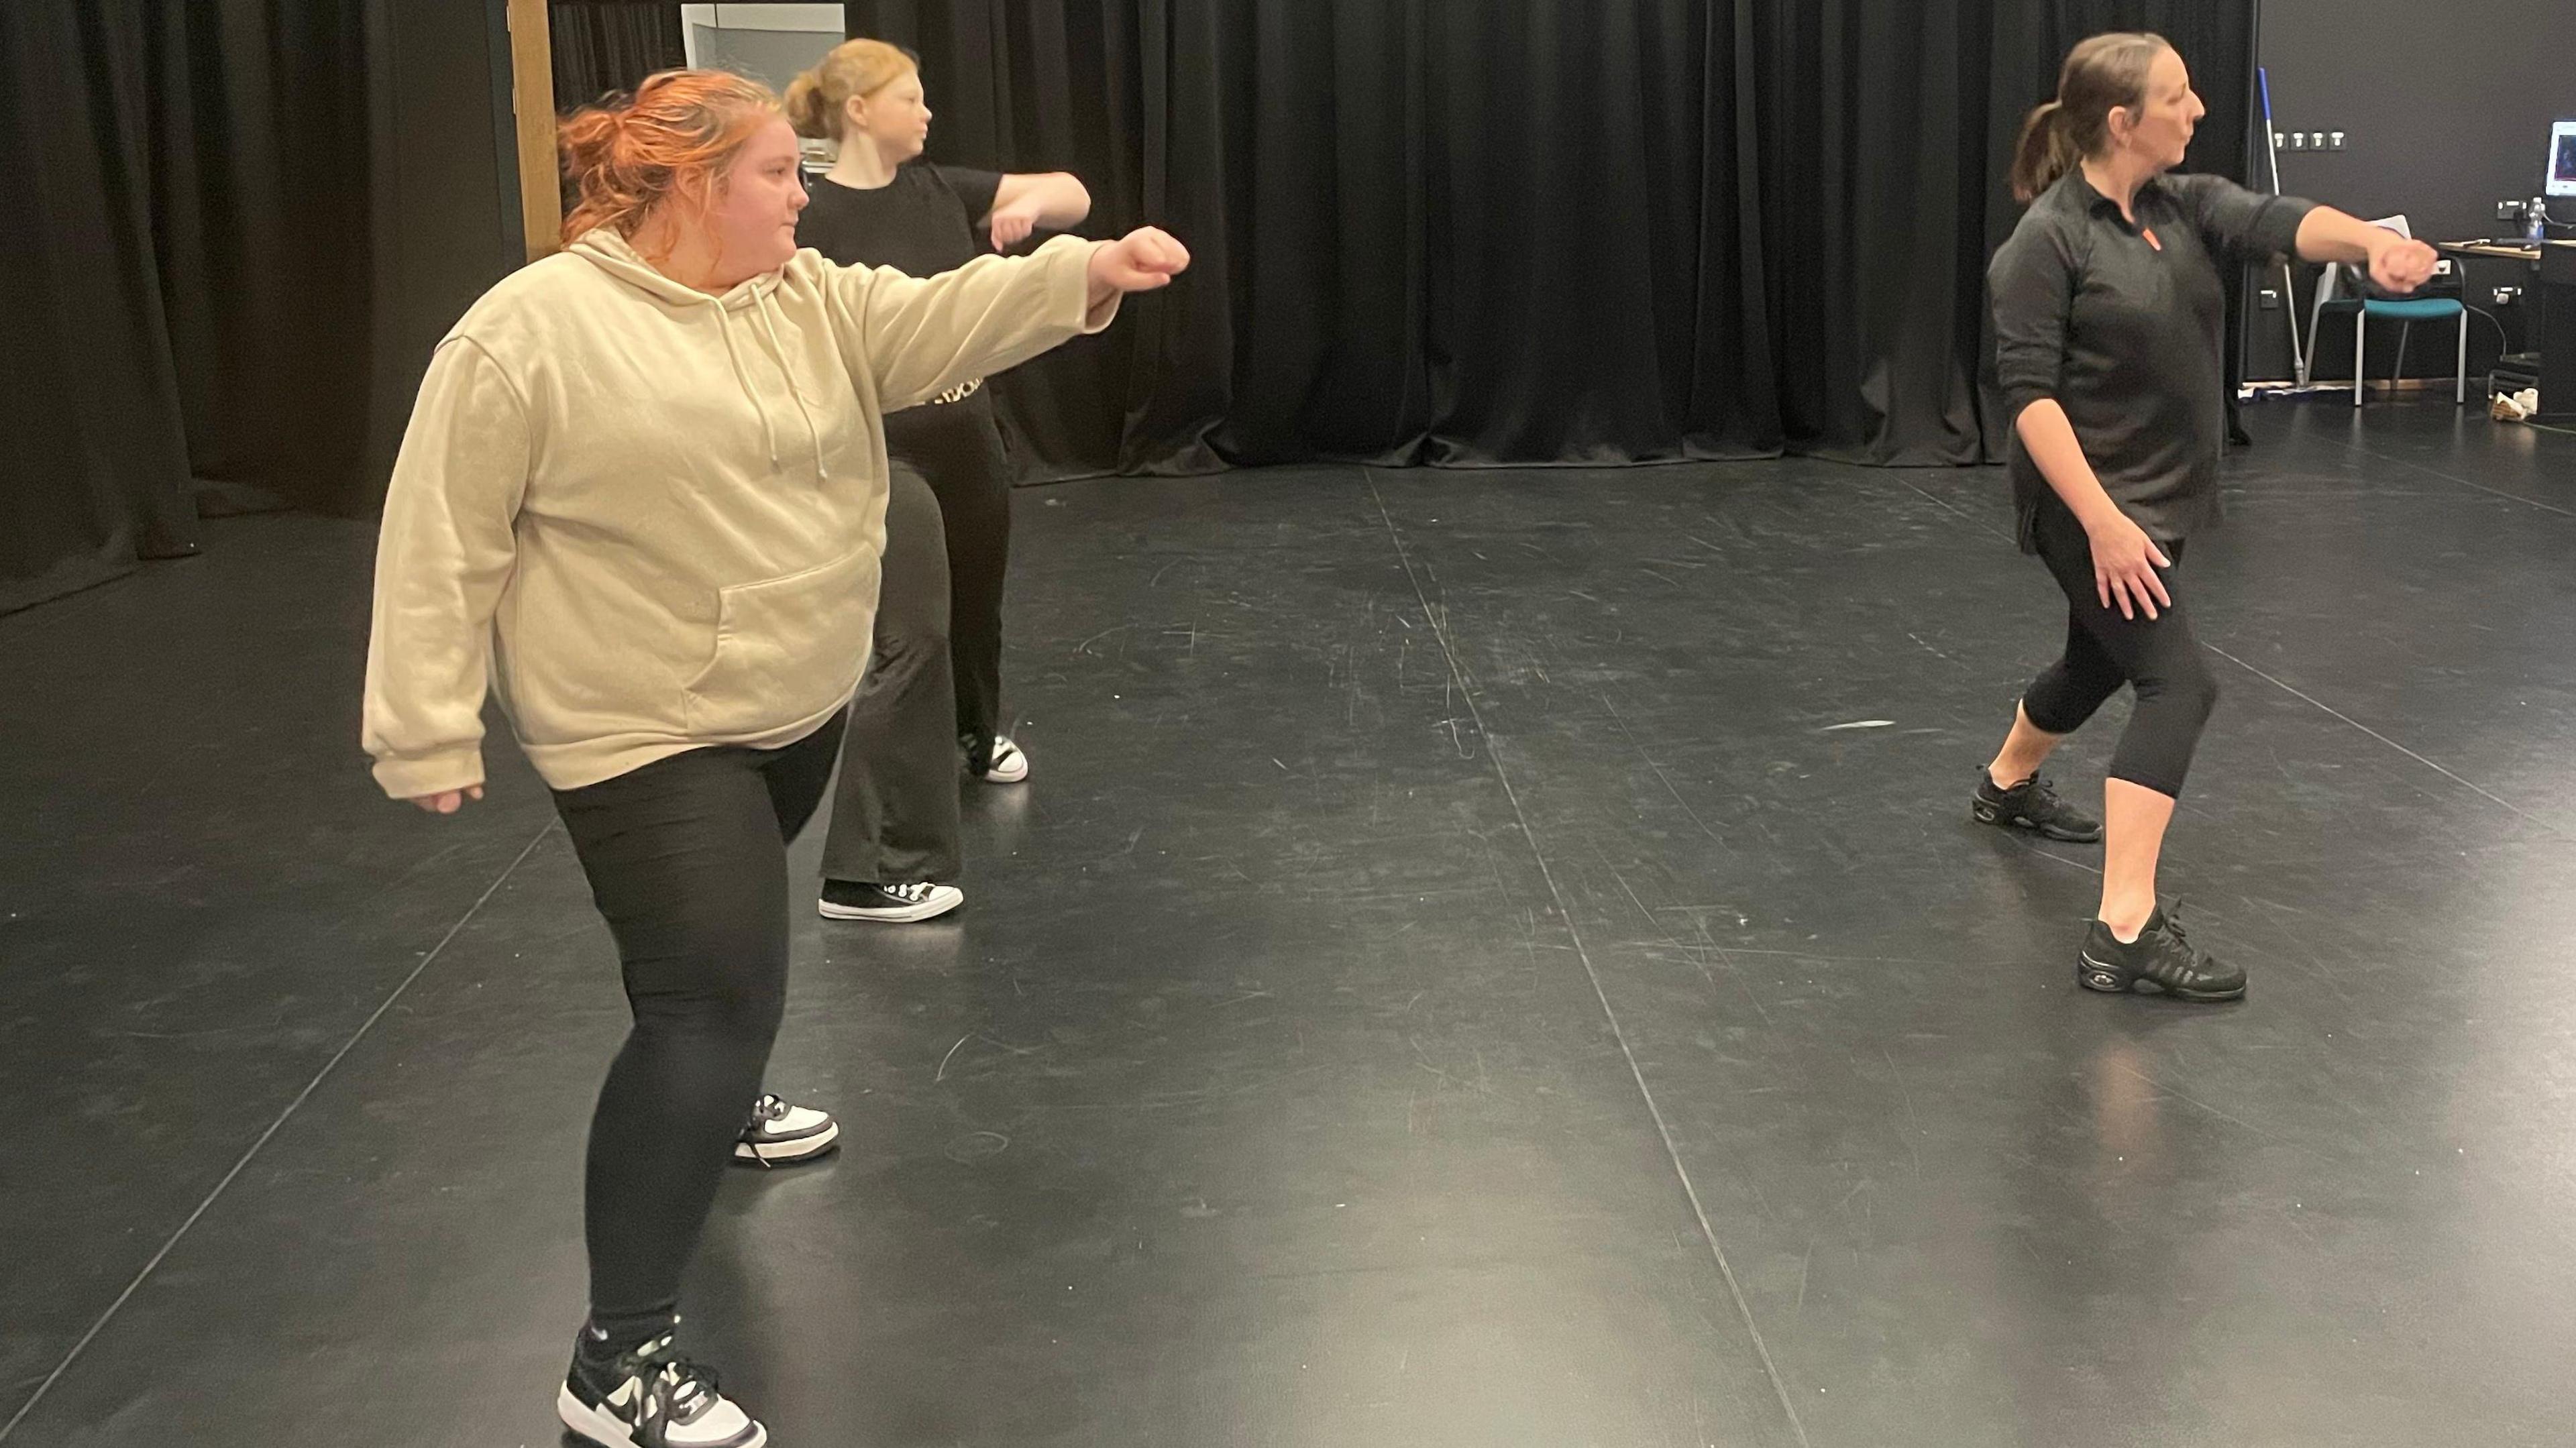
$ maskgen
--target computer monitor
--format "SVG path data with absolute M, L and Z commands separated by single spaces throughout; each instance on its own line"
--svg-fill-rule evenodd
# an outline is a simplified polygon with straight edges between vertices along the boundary
M 2576 197 L 2576 120 L 2562 120 L 2554 123 L 2546 179 L 2545 194 L 2552 197 L 2568 196 Z

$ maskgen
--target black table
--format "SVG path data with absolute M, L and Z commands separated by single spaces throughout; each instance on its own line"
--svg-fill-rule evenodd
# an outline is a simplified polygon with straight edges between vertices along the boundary
M 2532 339 L 2539 355 L 2540 421 L 2555 423 L 2576 422 L 2576 241 L 2553 240 L 2545 242 L 2456 242 L 2436 244 L 2439 250 L 2456 258 L 2483 258 L 2519 261 L 2536 274 L 2536 316 Z

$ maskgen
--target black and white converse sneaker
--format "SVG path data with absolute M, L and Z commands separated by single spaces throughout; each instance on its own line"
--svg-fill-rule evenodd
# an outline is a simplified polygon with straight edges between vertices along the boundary
M 720 1393 L 715 1372 L 676 1356 L 670 1334 L 604 1361 L 592 1357 L 592 1330 L 586 1327 L 558 1399 L 559 1418 L 578 1438 L 609 1448 L 761 1448 L 768 1442 L 764 1427 Z
M 1030 771 L 1028 757 L 1008 736 L 996 736 L 992 741 L 988 761 L 979 770 L 970 747 L 968 769 L 970 774 L 988 783 L 1007 784 L 1026 781 Z
M 960 907 L 965 897 L 957 887 L 926 882 L 889 885 L 826 879 L 818 901 L 818 912 L 823 918 L 839 921 L 862 921 L 884 923 L 914 923 L 936 918 Z
M 736 1161 L 772 1166 L 797 1163 L 817 1157 L 835 1148 L 840 1129 L 828 1112 L 790 1105 L 776 1095 L 766 1094 L 759 1098 L 734 1150 Z
M 2114 994 L 2143 989 L 2191 1002 L 2220 1002 L 2240 999 L 2246 994 L 2247 978 L 2243 967 L 2227 965 L 2189 945 L 2181 925 L 2159 909 L 2134 942 L 2121 943 L 2105 923 L 2094 920 L 2079 956 L 2078 980 L 2085 988 Z
M 1980 766 L 1972 806 L 1973 817 L 1980 822 L 2001 827 L 2032 830 L 2049 839 L 2079 843 L 2095 843 L 2103 837 L 2103 825 L 2057 797 L 2049 780 L 2035 776 L 2005 790 L 1994 785 L 1989 771 Z

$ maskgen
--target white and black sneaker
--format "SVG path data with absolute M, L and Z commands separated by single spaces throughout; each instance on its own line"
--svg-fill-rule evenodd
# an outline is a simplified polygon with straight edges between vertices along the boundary
M 926 882 L 889 885 L 826 879 L 818 900 L 818 913 L 828 920 L 888 923 L 914 923 L 932 919 L 958 909 L 966 897 L 957 887 Z
M 762 1448 L 768 1441 L 764 1427 L 720 1393 L 715 1372 L 676 1356 L 670 1333 L 606 1361 L 592 1359 L 587 1327 L 557 1401 L 560 1419 L 578 1438 L 609 1448 Z
M 1023 782 L 1028 778 L 1030 770 L 1028 757 L 1008 736 L 996 736 L 992 741 L 987 762 L 979 769 L 971 755 L 968 762 L 969 773 L 987 783 L 1008 784 Z
M 734 1149 L 735 1160 L 767 1167 L 802 1162 L 824 1154 L 836 1147 L 839 1125 L 827 1112 L 791 1105 L 772 1093 L 759 1097 Z

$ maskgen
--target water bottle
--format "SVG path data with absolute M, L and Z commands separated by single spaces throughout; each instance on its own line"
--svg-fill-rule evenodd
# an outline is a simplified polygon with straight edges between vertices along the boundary
M 2535 196 L 2525 206 L 2526 239 L 2537 244 L 2546 240 L 2548 219 L 2547 200 L 2542 196 Z

